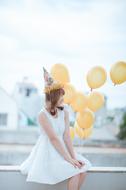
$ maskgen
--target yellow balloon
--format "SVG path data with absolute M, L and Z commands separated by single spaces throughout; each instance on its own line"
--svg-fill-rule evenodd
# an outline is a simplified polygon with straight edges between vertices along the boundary
M 110 76 L 113 83 L 116 84 L 120 84 L 126 81 L 126 62 L 121 61 L 116 63 L 111 67 L 110 74 Z
M 76 120 L 74 126 L 75 132 L 79 138 L 84 139 L 82 138 L 87 138 L 91 135 L 93 130 L 93 126 L 89 127 L 91 128 L 85 129 L 80 128 Z
M 95 89 L 101 87 L 105 82 L 107 77 L 107 73 L 106 73 L 105 69 L 100 66 L 95 66 L 97 67 L 94 67 L 90 70 L 88 71 L 87 76 L 87 82 L 89 86 L 91 89 Z
M 83 93 L 79 91 L 77 92 L 76 92 L 74 97 L 73 98 L 73 99 L 70 104 L 71 104 L 71 106 L 75 112 L 79 112 L 83 110 L 87 107 L 87 96 Z
M 85 128 L 89 128 L 93 125 L 95 117 L 93 112 L 87 108 L 81 112 L 78 112 L 76 118 L 76 120 L 79 126 L 80 127 L 84 129 Z
M 70 136 L 73 141 L 75 134 L 74 127 L 71 127 L 70 125 Z
M 69 83 L 67 83 L 66 85 L 65 83 L 64 90 L 65 90 L 64 101 L 65 103 L 69 103 L 70 105 L 70 103 L 73 99 L 73 98 L 75 95 L 76 90 L 75 89 L 73 85 Z
M 84 132 L 83 134 L 83 129 L 79 127 L 80 126 L 76 123 L 78 122 L 75 122 L 74 127 L 75 132 L 77 135 L 78 136 L 81 138 L 83 138 Z
M 83 131 L 84 135 L 83 133 L 83 138 L 87 138 L 92 134 L 93 130 L 93 126 L 89 127 L 91 128 L 85 129 Z
M 54 79 L 62 84 L 66 84 L 66 83 L 70 82 L 70 80 L 69 73 L 67 68 L 64 64 L 58 63 L 56 64 L 54 64 L 51 69 L 51 74 Z
M 88 95 L 88 108 L 94 112 L 95 112 L 101 108 L 104 104 L 104 95 L 98 92 L 94 91 L 92 92 Z

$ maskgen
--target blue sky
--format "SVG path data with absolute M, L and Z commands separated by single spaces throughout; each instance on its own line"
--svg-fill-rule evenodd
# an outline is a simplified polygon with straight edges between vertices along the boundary
M 0 85 L 10 93 L 11 93 L 17 80 L 21 81 L 24 76 L 28 76 L 31 81 L 37 85 L 41 93 L 43 86 L 43 77 L 42 66 L 45 66 L 49 70 L 54 63 L 64 63 L 68 68 L 70 73 L 71 83 L 75 86 L 77 90 L 89 91 L 85 77 L 88 70 L 97 65 L 103 66 L 106 70 L 108 74 L 108 77 L 105 85 L 97 90 L 104 93 L 108 96 L 108 105 L 110 108 L 117 107 L 122 107 L 126 106 L 126 83 L 119 86 L 114 87 L 109 76 L 109 72 L 112 65 L 116 62 L 121 60 L 126 61 L 126 1 L 121 0 L 117 1 L 108 0 L 104 1 L 96 0 L 83 1 L 79 0 L 68 0 L 60 1 L 48 0 L 44 1 L 36 0 L 26 0 L 18 1 L 14 0 L 8 1 L 0 1 Z

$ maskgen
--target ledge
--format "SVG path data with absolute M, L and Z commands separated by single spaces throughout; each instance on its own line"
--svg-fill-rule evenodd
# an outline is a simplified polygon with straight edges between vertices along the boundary
M 101 173 L 126 173 L 126 167 L 92 167 L 86 172 L 89 173 L 96 173 L 94 172 Z M 0 171 L 6 171 L 17 172 L 21 172 L 19 170 L 19 166 L 17 165 L 0 165 Z
M 105 190 L 109 189 L 114 190 L 125 190 L 126 188 L 126 167 L 92 167 L 87 171 L 87 175 L 85 181 L 81 187 L 81 189 L 80 190 Z M 0 190 L 11 190 L 9 189 L 18 190 L 60 190 L 67 190 L 67 180 L 65 180 L 57 184 L 52 185 L 46 184 L 37 183 L 31 182 L 26 182 L 26 175 L 22 175 L 20 172 L 19 167 L 19 165 L 0 165 Z

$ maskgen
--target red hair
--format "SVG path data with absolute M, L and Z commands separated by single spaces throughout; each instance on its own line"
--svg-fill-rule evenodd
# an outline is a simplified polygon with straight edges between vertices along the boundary
M 56 113 L 56 107 L 61 110 L 63 110 L 64 107 L 60 106 L 57 106 L 57 103 L 60 97 L 61 96 L 65 94 L 65 90 L 63 88 L 59 88 L 61 89 L 58 89 L 50 91 L 50 93 L 45 93 L 45 98 L 47 102 L 48 100 L 51 104 L 50 110 L 49 111 L 51 115 L 55 115 Z

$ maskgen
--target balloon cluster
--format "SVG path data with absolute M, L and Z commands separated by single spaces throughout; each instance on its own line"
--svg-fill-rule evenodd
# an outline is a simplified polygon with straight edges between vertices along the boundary
M 70 131 L 71 139 L 73 140 L 75 136 L 76 135 L 80 137 L 81 138 L 87 138 L 92 134 L 93 126 L 95 120 L 95 116 L 94 113 L 100 109 L 104 104 L 104 95 L 99 92 L 92 90 L 98 88 L 105 84 L 105 83 L 107 79 L 107 73 L 104 68 L 100 66 L 96 66 L 90 69 L 88 72 L 86 77 L 87 83 L 91 90 L 89 94 L 85 94 L 81 91 L 77 91 L 74 86 L 70 83 L 70 78 L 69 73 L 67 67 L 63 64 L 57 63 L 52 66 L 51 71 L 52 77 L 56 80 L 63 84 L 64 84 L 65 95 L 64 96 L 64 102 L 68 104 L 72 107 L 75 112 L 77 112 L 74 127 L 70 126 Z M 118 62 L 113 65 L 112 66 L 110 70 L 110 77 L 114 85 L 121 84 L 125 82 L 126 80 L 126 62 L 120 61 L 122 62 Z

